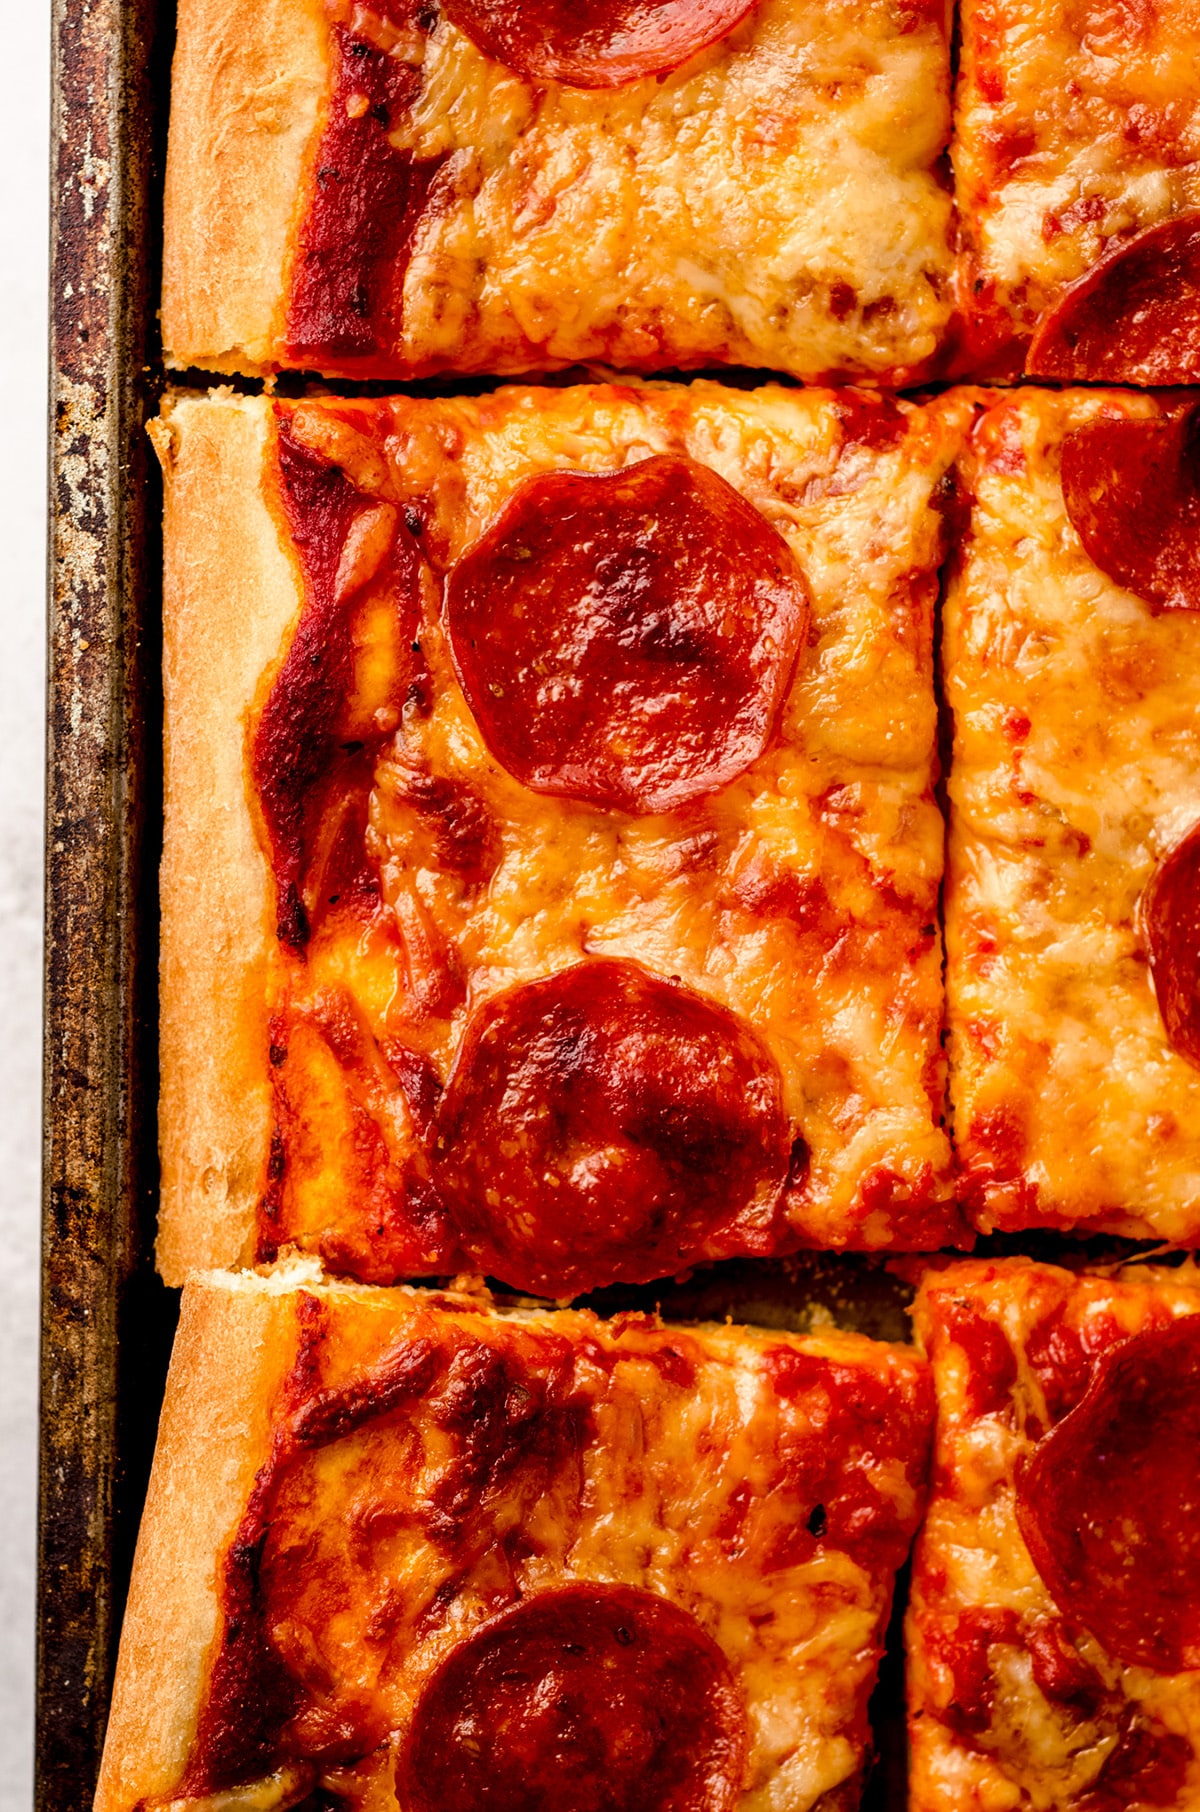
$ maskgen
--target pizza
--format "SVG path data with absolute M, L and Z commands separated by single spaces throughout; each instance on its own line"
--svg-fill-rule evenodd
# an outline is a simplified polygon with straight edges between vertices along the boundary
M 529 373 L 596 359 L 629 371 L 735 364 L 827 379 L 864 375 L 892 385 L 916 380 L 936 364 L 953 314 L 953 203 L 940 167 L 949 134 L 949 36 L 946 0 L 546 0 L 377 0 L 184 0 L 179 9 L 166 192 L 163 330 L 168 365 L 243 374 L 305 367 L 341 378 L 407 378 L 438 372 Z
M 394 1812 L 770 1812 L 831 1812 L 854 1806 L 870 1737 L 866 1712 L 894 1581 L 920 1515 L 933 1413 L 927 1368 L 912 1350 L 833 1330 L 805 1337 L 717 1326 L 666 1326 L 640 1313 L 603 1321 L 585 1311 L 496 1313 L 486 1295 L 372 1288 L 323 1282 L 311 1264 L 272 1275 L 211 1275 L 187 1287 L 131 1590 L 96 1812 L 331 1805 Z
M 1024 1259 L 958 1262 L 929 1275 L 916 1301 L 915 1329 L 933 1367 L 938 1408 L 931 1497 L 916 1551 L 907 1626 L 911 1812 L 1066 1812 L 1140 1812 L 1153 1807 L 1185 1812 L 1200 1801 L 1200 1324 L 1200 1274 L 1190 1262 L 1177 1271 L 1145 1266 L 1091 1276 Z
M 1082 1234 L 1200 1244 L 1200 392 L 1200 219 L 1200 0 L 180 0 L 166 175 L 162 329 L 171 389 L 150 431 L 164 471 L 164 827 L 161 891 L 159 1271 L 184 1302 L 124 1630 L 97 1812 L 853 1812 L 872 1762 L 870 1709 L 897 1574 L 919 1529 L 907 1629 L 909 1812 L 1193 1812 L 1200 1803 L 1200 1270 L 953 1254 L 982 1235 L 1036 1233 L 1039 1254 Z M 918 1288 L 911 1348 L 827 1328 L 849 1298 L 832 1261 L 807 1334 L 632 1312 L 676 1288 L 675 1312 L 783 1319 L 772 1277 L 803 1253 L 869 1253 Z
M 669 1276 L 702 1259 L 819 1247 L 931 1249 L 962 1238 L 942 1109 L 939 889 L 944 825 L 934 799 L 933 613 L 950 468 L 970 409 L 954 396 L 924 407 L 851 392 L 735 391 L 700 383 L 503 390 L 474 400 L 174 398 L 155 430 L 166 477 L 166 825 L 162 877 L 162 1270 L 171 1283 L 206 1265 L 267 1261 L 295 1249 L 372 1283 L 472 1269 L 545 1297 Z
M 952 152 L 963 258 L 958 274 L 966 325 L 961 367 L 971 377 L 1029 374 L 1061 381 L 1167 386 L 1200 381 L 1200 65 L 1195 54 L 1200 18 L 1196 0 L 1129 4 L 1121 0 L 961 0 L 961 51 Z
M 995 396 L 972 432 L 961 469 L 969 516 L 949 584 L 943 626 L 944 682 L 954 721 L 945 917 L 952 1112 L 964 1207 L 981 1230 L 1053 1227 L 1194 1243 L 1200 1235 L 1200 580 L 1194 403 L 1178 397 L 1027 389 Z

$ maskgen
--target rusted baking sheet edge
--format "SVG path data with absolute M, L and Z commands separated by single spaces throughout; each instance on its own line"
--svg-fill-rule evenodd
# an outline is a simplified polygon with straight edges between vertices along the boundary
M 148 1265 L 148 1226 L 153 1199 L 153 985 L 156 935 L 152 882 L 158 831 L 156 526 L 158 511 L 143 425 L 151 395 L 154 186 L 162 128 L 156 114 L 170 24 L 151 0 L 55 0 L 52 209 L 50 548 L 46 915 L 42 1407 L 40 1475 L 37 1804 L 44 1812 L 87 1812 L 99 1758 L 123 1593 L 168 1344 L 171 1306 Z

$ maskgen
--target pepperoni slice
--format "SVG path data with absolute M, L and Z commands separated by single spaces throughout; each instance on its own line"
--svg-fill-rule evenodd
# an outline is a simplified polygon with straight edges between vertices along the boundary
M 718 474 L 684 457 L 661 455 L 607 474 L 553 473 L 526 480 L 496 523 L 456 566 L 446 588 L 446 620 L 458 677 L 488 745 L 505 768 L 532 789 L 639 814 L 672 811 L 725 785 L 748 767 L 768 746 L 808 620 L 807 592 L 796 560 L 778 532 Z
M 1176 1052 L 1200 1067 L 1200 824 L 1196 825 L 1162 860 L 1143 893 L 1140 913 L 1154 988 L 1169 1043 Z
M 1200 1667 L 1200 1315 L 1135 1336 L 1104 1356 L 1082 1401 L 1039 1444 L 1017 1487 L 1017 1521 L 1039 1572 L 1063 1616 L 1091 1631 L 1118 1661 L 1169 1673 Z
M 650 1592 L 624 1587 L 575 1584 L 527 1597 L 481 1625 L 440 1664 L 418 1699 L 404 1760 L 409 1795 L 416 1812 L 729 1812 L 741 1796 L 746 1716 L 729 1664 L 692 1615 Z
M 436 1181 L 468 1254 L 481 1269 L 514 1287 L 560 1297 L 616 1281 L 641 1282 L 675 1273 L 711 1251 L 714 1233 L 726 1230 L 725 1250 L 746 1250 L 744 1238 L 730 1237 L 732 1223 L 768 1228 L 786 1178 L 789 1147 L 777 1066 L 753 1033 L 724 1009 L 681 986 L 656 978 L 629 960 L 595 959 L 486 1002 L 470 1026 L 439 1112 L 434 1154 Z
M 725 35 L 752 10 L 755 0 L 540 0 L 536 5 L 527 0 L 442 0 L 446 16 L 484 52 L 534 83 L 559 82 L 589 89 L 612 89 L 649 75 L 670 71 Z
M 1192 384 L 1200 381 L 1200 211 L 1192 211 L 1144 231 L 1105 258 L 1069 288 L 1041 320 L 1030 346 L 1025 368 L 1027 375 L 1079 382 L 1150 385 Z
M 1108 576 L 1140 597 L 1155 613 L 1167 610 L 1200 610 L 1200 405 L 1172 417 L 1152 420 L 1100 419 L 1086 424 L 1065 437 L 1062 458 L 1062 489 L 1068 515 L 1092 561 Z

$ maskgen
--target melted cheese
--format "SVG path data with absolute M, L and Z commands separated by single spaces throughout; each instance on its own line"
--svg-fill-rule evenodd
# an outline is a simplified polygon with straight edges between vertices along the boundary
M 823 0 L 765 0 L 741 28 L 670 76 L 601 95 L 553 86 L 536 92 L 490 62 L 446 25 L 426 49 L 424 90 L 402 135 L 421 158 L 449 151 L 466 169 L 449 208 L 423 223 L 405 283 L 404 357 L 416 363 L 504 371 L 593 357 L 632 367 L 715 358 L 815 375 L 841 369 L 887 374 L 932 357 L 949 315 L 949 201 L 932 172 L 948 132 L 947 46 L 939 22 L 904 31 L 892 0 L 827 5 Z
M 625 369 L 661 369 L 722 361 L 814 376 L 852 371 L 902 382 L 937 353 L 951 315 L 951 199 L 935 168 L 949 134 L 949 56 L 945 20 L 933 8 L 887 0 L 762 0 L 744 23 L 674 72 L 609 92 L 531 85 L 486 57 L 446 20 L 396 53 L 419 68 L 421 91 L 389 136 L 417 160 L 445 159 L 416 230 L 403 280 L 403 326 L 389 354 L 396 377 L 440 370 L 520 372 L 600 359 Z M 186 177 L 173 151 L 173 181 L 182 198 L 171 236 L 172 258 L 214 297 L 207 321 L 176 279 L 166 328 L 173 363 L 226 370 L 290 362 L 281 329 L 287 278 L 261 271 L 257 306 L 239 322 L 244 344 L 229 351 L 219 275 L 207 268 L 208 217 L 183 205 L 209 165 L 225 180 L 229 208 L 253 205 L 254 164 L 225 142 L 229 118 L 247 112 L 244 95 L 225 92 L 242 71 L 231 63 L 232 76 L 203 70 L 212 129 L 190 120 L 175 128 L 197 141 Z M 182 10 L 179 79 L 201 85 L 192 63 L 211 51 Z M 236 35 L 254 41 L 259 8 L 241 3 Z M 378 37 L 365 7 L 331 7 Z M 307 182 L 319 139 L 319 124 L 309 140 Z
M 931 675 L 932 612 L 941 533 L 933 495 L 958 446 L 964 405 L 902 406 L 906 428 L 892 446 L 872 449 L 844 437 L 836 401 L 826 394 L 734 393 L 701 382 L 689 388 L 511 391 L 469 402 L 393 402 L 382 409 L 389 468 L 380 472 L 376 440 L 347 427 L 325 403 L 296 406 L 292 431 L 398 502 L 417 498 L 427 521 L 422 543 L 439 573 L 476 539 L 528 473 L 567 466 L 596 470 L 679 449 L 717 469 L 775 524 L 797 553 L 813 597 L 814 627 L 784 711 L 778 743 L 741 778 L 685 813 L 638 819 L 532 793 L 500 769 L 484 745 L 448 661 L 432 587 L 420 644 L 434 676 L 430 714 L 409 714 L 376 772 L 370 843 L 409 952 L 407 978 L 386 949 L 343 934 L 315 939 L 302 985 L 285 965 L 284 986 L 348 995 L 375 1039 L 419 1048 L 445 1080 L 471 1010 L 493 994 L 595 955 L 631 957 L 712 997 L 748 1021 L 765 1040 L 782 1072 L 785 1108 L 812 1155 L 807 1179 L 788 1206 L 797 1235 L 818 1246 L 937 1245 L 953 1235 L 948 1143 L 939 1123 L 941 998 L 936 914 L 943 827 L 931 793 L 935 722 Z M 498 826 L 503 856 L 486 889 L 466 890 L 416 833 L 405 795 L 410 767 L 472 787 Z M 328 1099 L 323 1069 L 310 1083 L 314 1158 L 290 1208 L 289 1235 L 317 1249 L 346 1199 L 339 1153 L 354 1134 Z M 807 928 L 756 903 L 773 879 L 824 888 L 823 921 Z M 431 1010 L 417 971 L 449 962 L 466 987 L 458 1005 Z M 389 1137 L 399 1158 L 415 1141 L 401 1125 Z
M 466 1452 L 486 1411 L 508 1415 L 505 1403 L 473 1404 L 471 1428 L 446 1425 L 440 1382 L 398 1412 L 366 1421 L 289 1462 L 275 1494 L 262 1566 L 268 1607 L 274 1580 L 285 1580 L 287 1610 L 273 1637 L 320 1698 L 391 1734 L 366 1763 L 323 1770 L 303 1759 L 242 1795 L 179 1803 L 215 1809 L 289 1805 L 288 1788 L 325 1786 L 347 1805 L 404 1812 L 391 1786 L 392 1768 L 420 1690 L 438 1664 L 480 1621 L 513 1599 L 572 1580 L 631 1585 L 660 1594 L 692 1613 L 725 1654 L 746 1705 L 749 1747 L 739 1812 L 803 1812 L 854 1775 L 863 1762 L 865 1714 L 892 1585 L 891 1574 L 820 1542 L 799 1562 L 771 1559 L 781 1535 L 808 1513 L 803 1484 L 786 1459 L 807 1441 L 821 1447 L 829 1405 L 820 1388 L 785 1397 L 773 1383 L 772 1360 L 783 1351 L 838 1363 L 889 1404 L 887 1442 L 898 1455 L 912 1434 L 903 1462 L 874 1452 L 882 1431 L 868 1420 L 839 1422 L 847 1472 L 864 1465 L 903 1541 L 919 1517 L 920 1493 L 910 1480 L 924 1467 L 922 1365 L 910 1352 L 839 1332 L 800 1338 L 744 1330 L 663 1328 L 645 1316 L 626 1316 L 609 1325 L 586 1313 L 494 1315 L 474 1299 L 322 1286 L 317 1383 L 323 1396 L 355 1388 L 422 1341 L 460 1356 L 491 1353 L 530 1389 L 553 1378 L 584 1432 L 558 1473 L 523 1472 L 520 1455 L 496 1446 L 493 1419 L 483 1477 Z M 465 1465 L 473 1483 L 458 1535 L 425 1533 L 426 1513 Z M 292 1411 L 279 1404 L 274 1426 Z
M 1117 1662 L 1087 1632 L 1073 1633 L 1078 1654 L 1102 1680 L 1106 1698 L 1097 1715 L 1047 1699 L 1034 1680 L 1028 1651 L 1015 1641 L 996 1640 L 987 1649 L 994 1698 L 991 1712 L 975 1743 L 957 1734 L 946 1714 L 955 1690 L 939 1637 L 951 1638 L 961 1615 L 982 1610 L 1010 1611 L 1029 1620 L 1059 1616 L 1021 1538 L 1014 1507 L 1014 1477 L 1048 1419 L 1042 1386 L 1029 1361 L 1027 1344 L 1039 1321 L 1060 1310 L 1070 1328 L 1108 1323 L 1110 1340 L 1139 1332 L 1151 1318 L 1200 1313 L 1200 1277 L 1191 1265 L 1178 1272 L 1135 1267 L 1115 1279 L 1081 1276 L 1023 1260 L 960 1263 L 928 1276 L 913 1311 L 917 1335 L 933 1366 L 938 1407 L 933 1490 L 915 1556 L 911 1604 L 906 1626 L 911 1756 L 909 1812 L 1064 1812 L 1092 1786 L 1117 1742 L 1120 1707 L 1137 1707 L 1148 1723 L 1187 1738 L 1195 1753 L 1184 1788 L 1171 1812 L 1188 1812 L 1200 1795 L 1200 1674 L 1165 1676 Z M 965 1304 L 1003 1331 L 1016 1362 L 1016 1378 L 1001 1409 L 980 1417 L 969 1407 L 967 1357 L 953 1334 L 952 1312 Z
M 945 683 L 955 720 L 946 928 L 955 1143 L 970 1170 L 997 1178 L 973 1198 L 981 1226 L 1082 1225 L 1188 1243 L 1200 1233 L 1200 1072 L 1168 1045 L 1137 929 L 1137 903 L 1156 863 L 1200 817 L 1200 627 L 1192 612 L 1153 614 L 1093 566 L 1065 513 L 1058 470 L 1064 433 L 1102 411 L 1152 418 L 1156 403 L 1127 395 L 1024 392 L 995 404 L 975 430 L 966 470 L 974 499 L 971 541 L 947 601 L 944 630 Z
M 977 305 L 1000 316 L 998 332 L 1028 337 L 1041 311 L 1121 240 L 1200 205 L 1200 61 L 1194 53 L 1200 25 L 1198 0 L 1154 0 L 1154 4 L 1089 4 L 1084 0 L 963 0 L 962 55 L 952 152 L 959 209 L 970 255 L 970 278 L 983 289 Z

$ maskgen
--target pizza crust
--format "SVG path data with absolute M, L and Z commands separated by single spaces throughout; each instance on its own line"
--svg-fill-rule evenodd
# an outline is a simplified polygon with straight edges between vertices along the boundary
M 165 1435 L 156 1448 L 121 1634 L 121 1647 L 93 1812 L 124 1812 L 150 1797 L 169 1794 L 178 1783 L 194 1740 L 204 1673 L 218 1628 L 218 1576 L 220 1564 L 270 1444 L 270 1403 L 292 1357 L 295 1298 L 256 1279 L 222 1278 L 219 1283 L 199 1284 L 184 1295 L 161 1415 Z
M 269 1132 L 269 1093 L 264 1061 L 263 977 L 274 938 L 274 893 L 247 802 L 242 727 L 261 675 L 274 659 L 300 601 L 297 574 L 281 543 L 260 487 L 271 415 L 267 399 L 224 394 L 206 399 L 169 395 L 151 432 L 164 472 L 164 599 L 165 829 L 161 870 L 160 1047 L 161 1084 L 159 1127 L 162 1180 L 158 1254 L 163 1277 L 175 1286 L 196 1268 L 236 1264 L 245 1259 Z
M 220 372 L 266 372 L 279 329 L 290 244 L 311 148 L 324 108 L 330 79 L 328 35 L 321 0 L 254 0 L 254 29 L 247 29 L 246 0 L 190 0 L 180 10 L 172 77 L 172 112 L 166 176 L 162 319 L 168 365 Z

